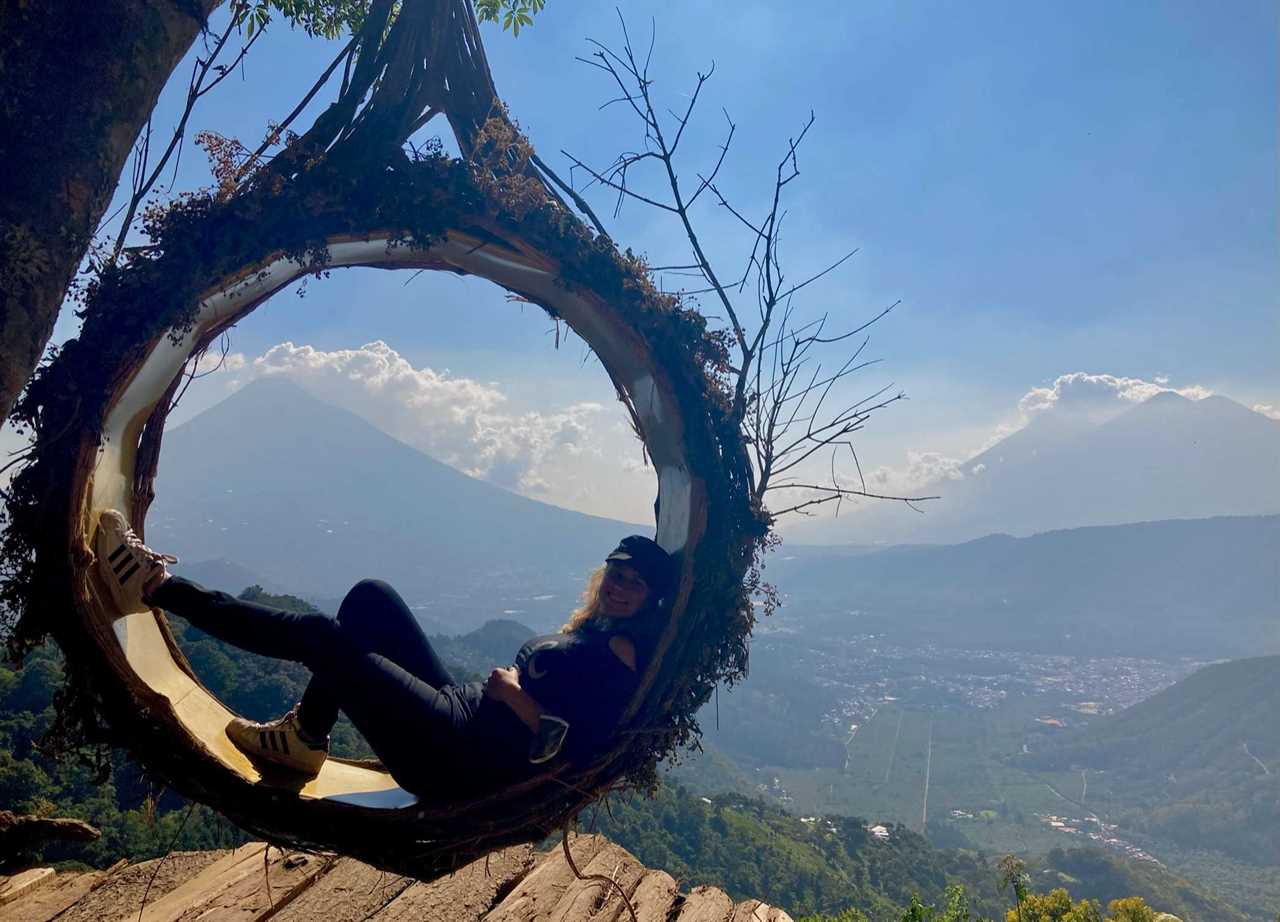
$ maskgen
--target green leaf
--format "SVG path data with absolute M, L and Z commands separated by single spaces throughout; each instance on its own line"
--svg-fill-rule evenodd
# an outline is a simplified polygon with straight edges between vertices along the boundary
M 504 31 L 509 31 L 518 36 L 522 28 L 533 24 L 534 16 L 544 9 L 546 0 L 473 0 L 478 21 L 500 23 Z

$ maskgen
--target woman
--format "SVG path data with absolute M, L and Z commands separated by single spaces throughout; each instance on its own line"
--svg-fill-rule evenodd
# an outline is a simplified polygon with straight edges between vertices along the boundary
M 495 669 L 485 682 L 456 683 L 404 602 L 386 583 L 365 579 L 348 592 L 335 619 L 320 613 L 295 613 L 243 601 L 169 574 L 165 566 L 177 559 L 146 548 L 118 511 L 103 512 L 96 544 L 100 571 L 122 612 L 157 607 L 184 618 L 205 632 L 254 653 L 304 663 L 314 674 L 298 706 L 269 724 L 236 718 L 226 727 L 229 738 L 248 755 L 297 771 L 315 775 L 327 756 L 329 734 L 340 710 L 346 713 L 399 785 L 422 797 L 448 797 L 494 789 L 536 773 L 540 764 L 559 754 L 581 766 L 602 752 L 638 685 L 666 618 L 658 603 L 674 586 L 674 565 L 669 555 L 650 539 L 635 535 L 625 538 L 591 576 L 581 606 L 559 634 L 532 639 L 521 648 L 513 666 Z

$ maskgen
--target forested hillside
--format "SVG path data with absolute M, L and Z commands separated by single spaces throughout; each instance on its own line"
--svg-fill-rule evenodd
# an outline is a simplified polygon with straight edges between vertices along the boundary
M 898 824 L 887 828 L 887 839 L 876 836 L 862 819 L 836 816 L 799 818 L 761 801 L 737 793 L 705 798 L 674 784 L 659 788 L 656 798 L 612 797 L 607 807 L 582 818 L 583 829 L 597 828 L 652 866 L 664 868 L 688 884 L 713 883 L 735 895 L 752 894 L 799 913 L 837 913 L 854 906 L 876 922 L 898 919 L 913 897 L 942 905 L 948 885 L 963 884 L 974 910 L 1000 919 L 1009 895 L 999 893 L 996 856 L 969 850 L 935 848 L 926 838 Z M 176 849 L 223 847 L 245 840 L 241 832 L 204 807 L 192 806 L 151 783 L 121 751 L 113 754 L 113 776 L 101 781 L 73 760 L 56 764 L 39 751 L 38 740 L 53 719 L 52 696 L 61 681 L 61 658 L 48 646 L 34 653 L 20 672 L 0 667 L 0 803 L 15 811 L 82 817 L 102 829 L 103 839 L 86 845 L 52 844 L 30 858 L 106 865 L 125 855 L 135 861 Z M 1207 922 L 1243 922 L 1238 912 L 1155 866 L 1137 867 L 1093 851 L 1054 853 L 1030 864 L 1033 888 L 1068 887 L 1073 896 L 1107 900 L 1119 895 L 1140 895 L 1155 907 Z M 217 694 L 241 712 L 261 717 L 277 714 L 295 701 L 307 678 L 303 667 L 258 658 L 216 641 L 173 620 L 175 632 L 197 671 Z M 460 676 L 485 667 L 528 631 L 516 622 L 494 622 L 473 635 L 437 639 Z M 344 722 L 335 734 L 335 748 L 355 755 L 367 751 L 358 735 Z M 253 586 L 243 595 L 273 604 L 301 608 L 307 604 L 289 596 L 272 596 Z
M 148 779 L 123 751 L 112 752 L 110 777 L 99 780 L 90 767 L 73 757 L 56 762 L 40 750 L 40 740 L 54 721 L 53 696 L 62 684 L 62 660 L 56 648 L 49 644 L 31 654 L 20 671 L 0 664 L 0 807 L 20 813 L 73 816 L 87 820 L 103 832 L 101 840 L 85 845 L 50 845 L 43 852 L 44 861 L 74 860 L 100 866 L 126 856 L 136 861 L 175 849 L 219 848 L 245 841 L 241 832 L 204 806 L 193 806 Z M 169 621 L 176 637 L 200 679 L 224 702 L 241 714 L 260 720 L 278 716 L 299 700 L 309 674 L 300 664 L 267 659 L 233 648 L 174 618 Z M 460 681 L 499 661 L 499 649 L 514 641 L 508 653 L 512 655 L 530 631 L 514 622 L 494 622 L 468 636 L 432 638 Z M 333 753 L 357 758 L 372 754 L 344 715 L 333 730 Z M 268 594 L 255 585 L 242 592 L 240 597 L 293 610 L 311 610 L 310 604 L 293 596 Z
M 1208 666 L 1152 697 L 1114 715 L 1097 720 L 1070 735 L 1047 739 L 1043 747 L 1025 758 L 1030 765 L 1048 770 L 1085 769 L 1101 773 L 1093 785 L 1101 796 L 1120 795 L 1127 806 L 1119 818 L 1130 828 L 1166 837 L 1189 848 L 1212 847 L 1254 864 L 1280 864 L 1280 693 L 1280 655 L 1232 661 Z
M 914 895 L 941 906 L 949 886 L 963 884 L 972 909 L 979 914 L 1001 919 L 1012 895 L 999 889 L 999 856 L 970 850 L 934 848 L 926 838 L 900 824 L 882 828 L 878 837 L 863 819 L 854 817 L 797 817 L 763 801 L 734 794 L 701 797 L 678 785 L 662 787 L 653 800 L 616 798 L 584 817 L 583 828 L 596 828 L 650 865 L 662 867 L 691 884 L 714 883 L 733 895 L 749 892 L 795 913 L 834 914 L 853 906 L 873 920 L 895 920 Z M 1110 900 L 1138 895 L 1158 909 L 1195 922 L 1244 922 L 1246 917 L 1236 909 L 1156 864 L 1126 861 L 1093 849 L 1054 850 L 1027 863 L 1032 890 L 1067 889 L 1073 897 L 1097 900 L 1105 906 Z

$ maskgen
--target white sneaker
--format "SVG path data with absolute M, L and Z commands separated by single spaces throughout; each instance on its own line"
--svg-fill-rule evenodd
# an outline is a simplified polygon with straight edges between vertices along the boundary
M 317 775 L 328 755 L 329 737 L 318 742 L 302 733 L 295 708 L 272 722 L 260 723 L 237 717 L 226 726 L 227 735 L 236 746 L 247 755 L 311 776 Z
M 175 556 L 154 551 L 145 545 L 129 525 L 124 516 L 116 510 L 105 510 L 100 517 L 96 545 L 97 564 L 101 575 L 108 585 L 118 608 L 122 614 L 144 611 L 150 607 L 142 599 L 143 586 L 166 564 L 175 564 L 179 561 Z

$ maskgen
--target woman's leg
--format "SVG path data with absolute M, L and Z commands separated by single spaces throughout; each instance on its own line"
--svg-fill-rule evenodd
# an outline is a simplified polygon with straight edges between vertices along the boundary
M 226 593 L 206 590 L 189 581 L 173 576 L 147 596 L 146 602 L 173 612 L 211 635 L 255 654 L 301 662 L 309 667 L 322 687 L 333 690 L 337 706 L 345 711 L 390 772 L 402 784 L 416 792 L 434 788 L 436 777 L 466 745 L 461 732 L 472 713 L 457 695 L 446 693 L 417 677 L 389 657 L 361 648 L 359 632 L 322 613 L 295 613 L 236 599 Z M 449 677 L 431 650 L 423 635 L 424 650 L 415 648 L 408 630 L 390 615 L 369 636 L 381 642 L 403 642 L 402 657 L 427 671 L 438 667 L 437 677 Z M 348 597 L 353 603 L 373 600 L 376 583 L 361 590 L 362 582 Z M 424 748 L 429 749 L 430 758 L 422 758 Z
M 339 627 L 333 619 L 321 612 L 306 613 L 292 612 L 238 599 L 224 592 L 208 590 L 191 581 L 176 576 L 169 578 L 145 596 L 146 603 L 176 614 L 208 634 L 247 651 L 269 657 L 306 663 L 310 656 L 338 643 Z
M 379 655 L 433 691 L 455 683 L 406 604 L 387 583 L 368 579 L 357 584 L 344 599 L 336 619 L 319 612 L 307 613 L 292 612 L 242 600 L 223 592 L 208 590 L 180 577 L 172 577 L 147 596 L 147 602 L 173 612 L 209 634 L 248 651 L 266 656 L 305 663 L 316 673 L 316 663 L 332 663 L 336 654 L 347 652 Z M 330 675 L 318 675 L 309 683 L 299 711 L 299 720 L 306 734 L 320 741 L 328 736 L 341 704 L 343 679 L 335 683 Z
M 359 651 L 384 657 L 414 678 L 438 690 L 456 683 L 403 599 L 385 581 L 363 580 L 348 592 L 339 609 L 337 622 L 347 642 Z M 341 688 L 322 675 L 315 675 L 308 684 L 298 711 L 299 722 L 307 735 L 320 739 L 326 737 L 336 721 L 340 707 Z
M 348 716 L 386 768 L 401 786 L 418 794 L 432 794 L 459 784 L 457 765 L 467 764 L 470 747 L 464 728 L 473 714 L 457 695 L 439 690 L 414 676 L 384 655 L 347 648 L 311 665 L 315 676 L 309 690 L 316 685 L 335 690 L 335 704 Z

